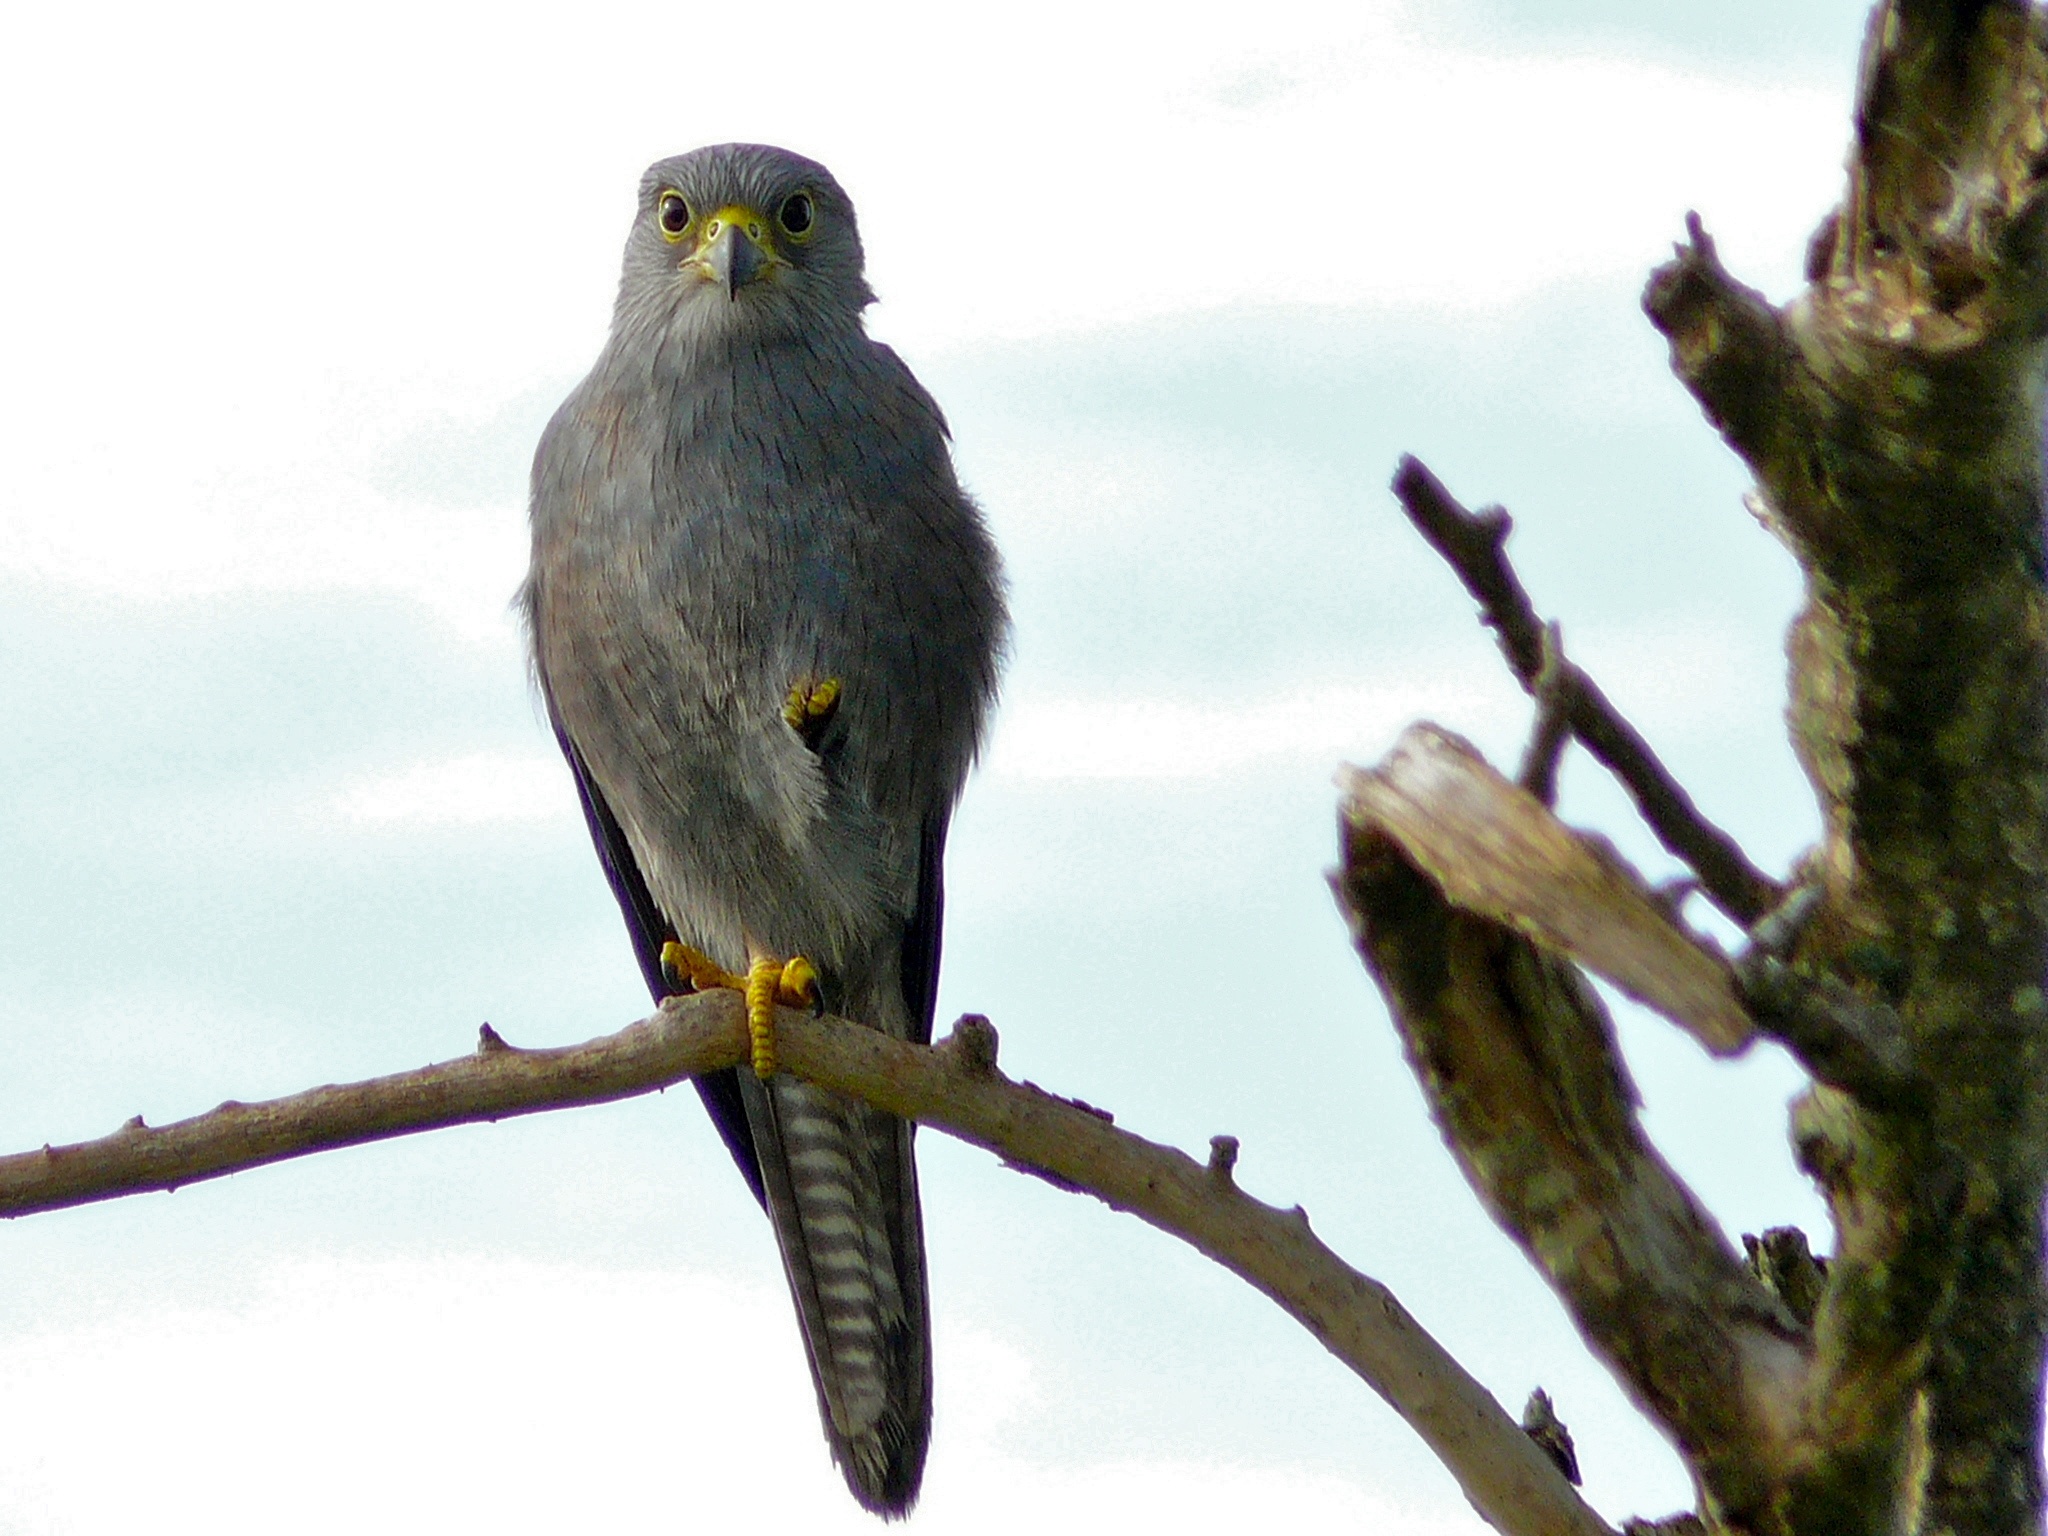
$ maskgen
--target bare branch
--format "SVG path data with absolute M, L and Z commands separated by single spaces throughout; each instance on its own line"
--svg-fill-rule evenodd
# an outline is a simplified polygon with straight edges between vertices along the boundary
M 964 1139 L 1063 1187 L 1084 1190 L 1193 1246 L 1267 1294 L 1387 1400 L 1451 1470 L 1478 1512 L 1508 1536 L 1613 1536 L 1611 1531 L 1493 1397 L 1417 1324 L 1385 1286 L 1350 1268 L 1312 1234 L 1303 1213 L 1269 1207 L 1241 1191 L 1231 1177 L 1237 1143 L 1218 1136 L 1207 1164 L 1119 1129 L 1102 1112 L 1007 1079 L 996 1067 L 996 1035 L 985 1019 L 963 1017 L 950 1037 L 926 1049 L 858 1025 L 784 1010 L 776 1018 L 778 1058 L 786 1071 Z M 0 1158 L 0 1215 L 14 1216 L 193 1182 L 309 1153 L 436 1128 L 640 1095 L 748 1059 L 743 1007 L 731 992 L 670 999 L 655 1015 L 614 1035 L 559 1050 L 515 1050 L 486 1026 L 476 1055 L 414 1071 L 258 1104 L 231 1104 L 160 1129 L 134 1121 L 97 1141 Z
M 745 1054 L 734 1055 L 716 1024 L 724 1015 L 709 1002 L 693 1001 L 574 1048 L 514 1050 L 486 1023 L 474 1055 L 355 1084 L 319 1087 L 287 1098 L 249 1104 L 229 1100 L 210 1112 L 161 1127 L 146 1127 L 140 1115 L 99 1140 L 0 1157 L 0 1217 L 14 1217 L 143 1192 L 163 1191 L 295 1157 L 445 1127 L 626 1098 L 662 1089 L 698 1073 L 736 1064 Z
M 1675 247 L 1675 261 L 1652 276 L 1643 303 L 1652 320 L 1672 340 L 1674 363 L 1710 385 L 1706 410 L 1709 420 L 1734 446 L 1772 443 L 1782 424 L 1784 384 L 1792 369 L 1791 348 L 1777 313 L 1759 291 L 1738 283 L 1726 270 L 1697 213 L 1686 214 L 1688 241 Z M 1759 910 L 1745 919 L 1752 922 L 1764 914 Z
M 1574 735 L 1623 783 L 1661 843 L 1695 872 L 1709 898 L 1743 925 L 1755 922 L 1782 899 L 1782 889 L 1747 859 L 1733 838 L 1707 820 L 1645 742 L 1585 673 L 1567 663 L 1560 686 L 1570 699 L 1568 718 Z M 1499 506 L 1469 513 L 1422 462 L 1407 455 L 1398 467 L 1392 487 L 1409 519 L 1455 571 L 1493 629 L 1509 666 L 1525 689 L 1534 692 L 1543 667 L 1543 625 L 1504 550 L 1513 520 Z

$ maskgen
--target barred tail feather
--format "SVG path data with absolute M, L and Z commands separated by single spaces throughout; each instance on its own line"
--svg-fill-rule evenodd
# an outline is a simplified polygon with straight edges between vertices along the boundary
M 743 1071 L 738 1075 L 763 1174 L 768 1206 L 800 1320 L 828 1442 L 855 1497 L 866 1507 L 887 1517 L 904 1515 L 915 1501 L 929 1437 L 931 1406 L 929 1312 L 910 1124 L 849 1098 L 781 1076 L 764 1083 Z

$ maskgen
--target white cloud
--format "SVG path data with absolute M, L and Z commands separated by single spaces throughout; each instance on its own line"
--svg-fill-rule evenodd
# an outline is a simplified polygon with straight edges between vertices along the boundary
M 0 507 L 0 567 L 134 593 L 370 586 L 403 592 L 475 630 L 495 623 L 525 558 L 517 491 L 465 508 L 379 483 L 378 465 L 426 420 L 485 418 L 507 401 L 564 387 L 597 351 L 636 174 L 653 155 L 720 137 L 790 141 L 832 162 L 862 201 L 884 334 L 930 349 L 1250 303 L 1499 310 L 1557 283 L 1643 269 L 1699 205 L 1746 276 L 1789 281 L 1803 235 L 1837 190 L 1843 107 L 1835 92 L 1724 79 L 1616 57 L 1485 55 L 1429 37 L 1421 9 L 1374 5 L 934 7 L 797 7 L 779 15 L 773 64 L 758 53 L 759 13 L 620 3 L 569 11 L 372 5 L 338 26 L 329 13 L 232 6 L 27 14 L 10 45 L 26 60 L 0 104 L 0 154 L 16 236 L 0 246 L 0 323 L 9 358 L 0 400 L 11 493 Z M 496 483 L 518 485 L 528 445 L 507 442 Z
M 576 798 L 566 768 L 555 754 L 474 753 L 417 764 L 357 781 L 331 796 L 325 804 L 329 813 L 348 823 L 366 826 L 436 826 L 539 821 L 575 815 Z
M 1195 699 L 1052 696 L 1022 696 L 1005 704 L 987 766 L 991 776 L 1057 780 L 1213 778 L 1274 765 L 1321 761 L 1333 768 L 1345 758 L 1376 759 L 1406 724 L 1424 715 L 1462 721 L 1468 730 L 1508 725 L 1514 711 L 1526 712 L 1512 683 L 1489 689 L 1468 675 L 1421 670 L 1362 681 L 1352 679 L 1250 699 Z
M 685 1273 L 612 1271 L 498 1260 L 310 1261 L 272 1269 L 239 1297 L 171 1300 L 107 1320 L 0 1340 L 0 1528 L 26 1536 L 87 1536 L 141 1528 L 176 1533 L 418 1531 L 717 1530 L 872 1533 L 829 1467 L 784 1296 Z M 947 1360 L 927 1493 L 911 1528 L 924 1533 L 1169 1530 L 1234 1536 L 1249 1529 L 1370 1530 L 1396 1536 L 1479 1532 L 1478 1522 L 1412 1514 L 1339 1477 L 1302 1471 L 1139 1460 L 1047 1469 L 1004 1451 L 1005 1424 L 1038 1408 L 1029 1367 L 1015 1349 L 975 1327 L 941 1318 L 937 1346 Z
M 1359 658 L 1345 675 L 1268 694 L 1082 694 L 1016 689 L 1002 704 L 986 768 L 993 777 L 1032 780 L 1180 780 L 1213 778 L 1283 766 L 1376 761 L 1409 723 L 1424 716 L 1486 741 L 1513 741 L 1526 726 L 1532 706 L 1491 655 L 1447 657 L 1383 652 Z M 1661 743 L 1710 741 L 1755 724 L 1758 680 L 1773 678 L 1780 661 L 1758 635 L 1708 620 L 1669 620 L 1590 631 L 1571 651 L 1639 726 Z

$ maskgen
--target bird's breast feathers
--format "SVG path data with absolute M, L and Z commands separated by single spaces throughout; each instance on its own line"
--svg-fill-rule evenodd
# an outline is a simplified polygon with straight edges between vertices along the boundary
M 598 778 L 662 789 L 664 802 L 640 813 L 667 822 L 739 817 L 787 853 L 808 853 L 828 814 L 913 827 L 956 793 L 974 751 L 1002 609 L 978 516 L 955 482 L 936 411 L 893 355 L 862 340 L 866 357 L 779 346 L 724 366 L 663 377 L 608 358 L 567 403 L 543 442 L 535 479 L 536 635 L 542 675 Z M 831 678 L 841 689 L 831 765 L 783 717 L 790 688 Z

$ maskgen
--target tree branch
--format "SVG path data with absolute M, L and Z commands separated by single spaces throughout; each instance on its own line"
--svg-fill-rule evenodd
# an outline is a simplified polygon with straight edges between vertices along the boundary
M 1732 1000 L 1726 964 L 1695 950 L 1591 846 L 1572 840 L 1527 793 L 1505 783 L 1464 744 L 1431 726 L 1417 726 L 1376 771 L 1348 773 L 1338 894 L 1364 960 L 1380 986 L 1438 1124 L 1480 1198 L 1562 1297 L 1578 1326 L 1637 1402 L 1673 1433 L 1714 1512 L 1739 1523 L 1766 1507 L 1781 1479 L 1807 1367 L 1807 1331 L 1751 1274 L 1707 1213 L 1646 1140 L 1605 1008 L 1577 971 L 1536 942 L 1562 949 L 1592 927 L 1613 969 L 1697 978 L 1703 995 Z
M 776 1020 L 778 1057 L 784 1070 L 966 1140 L 1064 1188 L 1084 1190 L 1191 1245 L 1268 1295 L 1380 1394 L 1449 1468 L 1480 1515 L 1508 1536 L 1613 1536 L 1544 1452 L 1487 1391 L 1417 1324 L 1385 1286 L 1352 1269 L 1314 1236 L 1303 1211 L 1271 1208 L 1239 1190 L 1232 1177 L 1236 1143 L 1219 1136 L 1206 1165 L 1118 1128 L 1100 1112 L 1005 1078 L 996 1068 L 996 1035 L 985 1019 L 963 1017 L 950 1037 L 926 1049 L 858 1025 L 784 1010 Z M 476 1055 L 414 1071 L 257 1104 L 234 1103 L 160 1129 L 134 1121 L 96 1141 L 0 1158 L 0 1215 L 12 1216 L 186 1184 L 289 1158 L 430 1129 L 619 1099 L 662 1089 L 697 1073 L 740 1065 L 749 1057 L 743 1009 L 732 992 L 669 999 L 655 1015 L 611 1036 L 562 1049 L 520 1050 L 507 1046 L 486 1026 Z
M 1751 863 L 1733 838 L 1706 819 L 1643 739 L 1582 670 L 1561 659 L 1553 685 L 1573 734 L 1622 782 L 1660 842 L 1698 875 L 1703 890 L 1724 911 L 1747 927 L 1784 899 L 1781 887 Z M 1545 629 L 1504 550 L 1513 519 L 1497 505 L 1475 514 L 1464 508 L 1418 458 L 1403 456 L 1393 482 L 1393 491 L 1413 525 L 1452 567 L 1492 628 L 1512 672 L 1532 696 L 1543 673 Z
M 281 1099 L 249 1104 L 228 1100 L 210 1112 L 161 1127 L 148 1127 L 139 1116 L 98 1140 L 0 1157 L 0 1217 L 11 1218 L 144 1192 L 163 1191 L 301 1156 L 441 1128 L 632 1097 L 665 1088 L 699 1073 L 738 1064 L 718 1009 L 693 999 L 606 1037 L 563 1049 L 523 1050 L 510 1047 L 486 1023 L 475 1054 L 412 1071 L 351 1084 L 324 1086 Z
M 1893 1008 L 1865 997 L 1833 978 L 1804 976 L 1768 954 L 1746 955 L 1735 964 L 1743 996 L 1760 1029 L 1785 1045 L 1817 1080 L 1842 1090 L 1864 1106 L 1883 1111 L 1911 1111 L 1925 1107 L 1929 1084 L 1913 1068 L 1902 1022 Z

